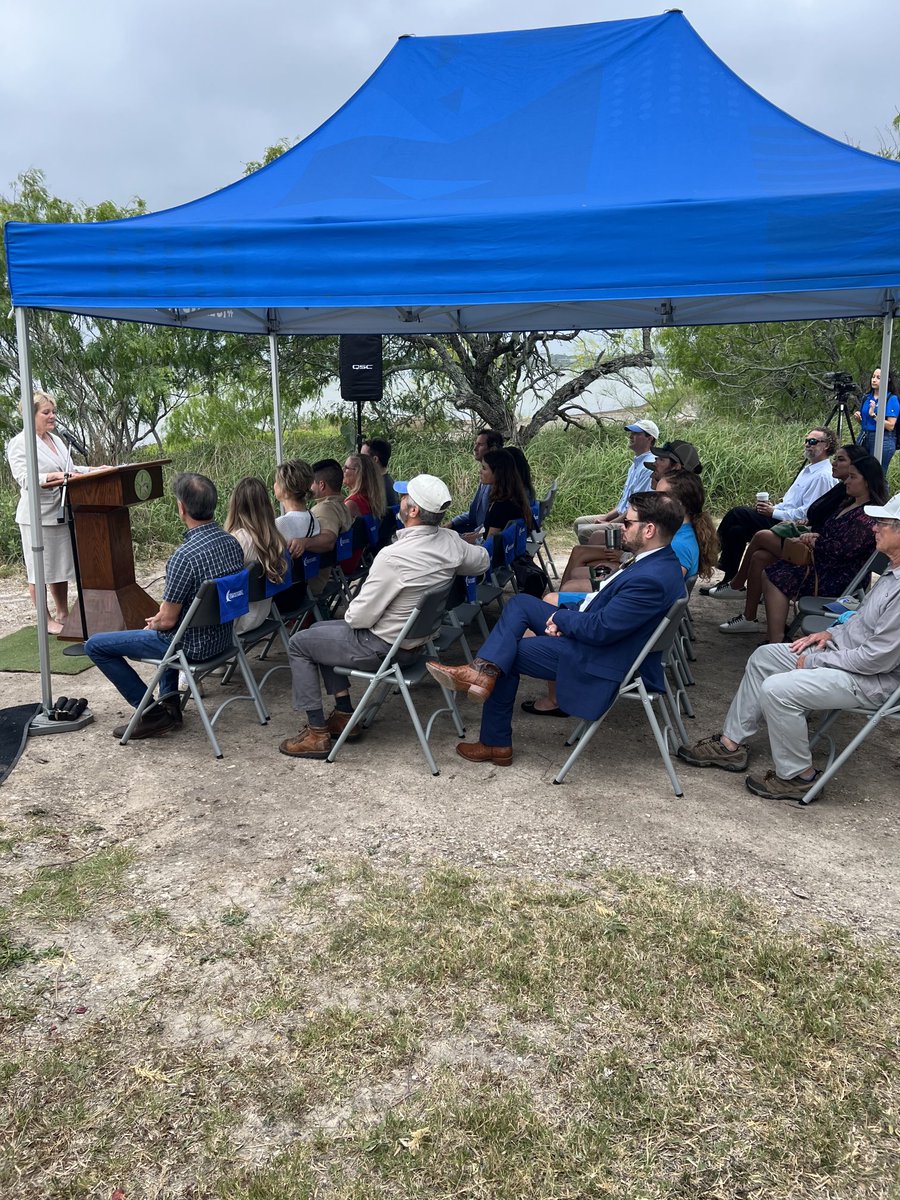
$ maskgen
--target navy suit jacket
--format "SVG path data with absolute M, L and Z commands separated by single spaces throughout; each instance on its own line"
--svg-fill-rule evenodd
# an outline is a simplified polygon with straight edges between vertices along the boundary
M 584 612 L 559 610 L 553 620 L 564 636 L 559 641 L 559 656 L 556 680 L 559 707 L 569 713 L 592 721 L 603 714 L 613 702 L 619 687 L 634 660 L 659 622 L 675 602 L 685 596 L 684 577 L 680 562 L 670 547 L 666 546 L 618 573 Z M 644 660 L 640 673 L 649 690 L 661 690 L 664 684 L 660 653 L 653 653 Z
M 453 518 L 450 523 L 451 527 L 461 534 L 478 530 L 484 525 L 490 501 L 491 484 L 479 484 L 468 511 Z

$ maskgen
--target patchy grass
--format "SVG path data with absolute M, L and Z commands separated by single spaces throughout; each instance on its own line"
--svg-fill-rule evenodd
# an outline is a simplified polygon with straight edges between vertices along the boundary
M 733 893 L 685 887 L 624 871 L 586 872 L 555 886 L 495 880 L 454 868 L 380 871 L 364 861 L 323 866 L 297 887 L 269 888 L 262 909 L 217 909 L 211 885 L 205 893 L 207 918 L 187 927 L 149 904 L 115 923 L 123 961 L 151 941 L 166 965 L 127 990 L 89 1002 L 50 1036 L 41 1015 L 65 1002 L 53 965 L 28 956 L 28 969 L 7 972 L 7 1001 L 21 1007 L 0 1059 L 6 1098 L 0 1113 L 0 1195 L 15 1195 L 26 1178 L 36 1195 L 106 1198 L 117 1185 L 129 1196 L 270 1200 L 466 1197 L 502 1200 L 597 1197 L 774 1200 L 808 1196 L 861 1200 L 898 1194 L 900 971 L 888 949 L 859 946 L 846 931 L 828 925 L 804 934 L 783 931 L 773 914 Z M 94 867 L 72 890 L 90 900 L 92 920 L 115 895 L 130 860 Z M 89 910 L 54 893 L 10 909 L 53 924 L 65 910 L 75 922 Z
M 134 860 L 134 851 L 124 846 L 116 846 L 70 863 L 39 868 L 32 881 L 12 903 L 28 916 L 48 923 L 73 921 L 85 915 L 94 905 L 119 893 L 123 889 L 125 872 Z

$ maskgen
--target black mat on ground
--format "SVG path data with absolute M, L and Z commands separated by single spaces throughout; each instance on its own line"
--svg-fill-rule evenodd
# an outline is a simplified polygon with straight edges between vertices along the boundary
M 41 710 L 41 705 L 31 703 L 0 709 L 0 784 L 2 784 L 10 773 L 21 755 L 27 739 L 29 726 L 32 720 Z

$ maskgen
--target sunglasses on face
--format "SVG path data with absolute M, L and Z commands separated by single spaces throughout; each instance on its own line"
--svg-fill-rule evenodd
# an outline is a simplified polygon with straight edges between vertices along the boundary
M 634 525 L 641 525 L 647 522 L 639 520 L 630 520 L 626 518 L 620 523 L 627 529 Z
M 816 438 L 805 438 L 805 446 L 813 446 L 826 441 L 824 438 L 820 439 Z

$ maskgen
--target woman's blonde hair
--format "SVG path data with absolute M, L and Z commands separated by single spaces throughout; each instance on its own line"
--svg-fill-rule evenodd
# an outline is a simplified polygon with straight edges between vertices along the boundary
M 295 500 L 305 503 L 313 481 L 314 474 L 311 465 L 303 459 L 293 459 L 280 464 L 276 467 L 275 478 L 284 492 Z
M 373 457 L 365 455 L 351 454 L 346 461 L 351 462 L 356 475 L 356 485 L 353 491 L 362 495 L 368 502 L 372 516 L 379 520 L 384 516 L 386 509 L 386 494 L 384 480 Z
M 54 410 L 58 407 L 55 398 L 49 393 L 42 391 L 35 391 L 33 394 L 33 411 L 36 416 L 43 404 L 48 402 L 53 406 Z
M 247 532 L 256 551 L 259 562 L 266 576 L 270 581 L 278 583 L 283 580 L 286 568 L 284 555 L 285 541 L 276 526 L 273 507 L 265 484 L 258 477 L 243 477 L 236 485 L 230 496 L 224 527 L 227 532 L 233 533 L 239 529 Z

